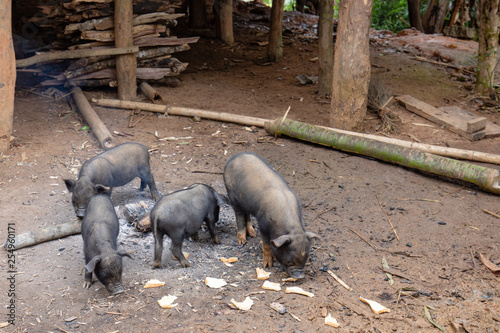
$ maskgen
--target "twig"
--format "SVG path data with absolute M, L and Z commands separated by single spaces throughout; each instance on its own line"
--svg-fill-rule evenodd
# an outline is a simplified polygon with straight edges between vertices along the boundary
M 104 311 L 104 313 L 114 315 L 126 315 L 133 316 L 132 314 L 126 313 L 114 312 L 108 311 Z
M 364 241 L 371 247 L 375 250 L 377 251 L 378 249 L 374 247 L 371 243 L 364 238 L 358 233 L 355 231 L 351 229 L 348 229 L 362 239 Z
M 327 270 L 328 273 L 339 283 L 345 288 L 350 291 L 352 291 L 354 290 L 350 287 L 344 282 L 336 275 L 330 270 Z
M 311 221 L 313 221 L 320 216 L 330 211 L 335 210 L 336 210 L 336 207 L 331 207 L 333 208 L 330 208 L 316 215 Z
M 392 223 L 387 214 L 383 208 L 379 197 L 377 192 L 375 192 L 376 196 L 377 197 L 380 208 L 384 213 L 387 219 L 390 224 L 393 231 L 395 235 L 399 242 L 399 240 L 400 240 L 398 235 Z
M 275 139 L 276 139 L 280 129 L 289 112 L 291 108 L 290 106 L 289 106 L 285 114 L 282 118 L 280 123 L 276 131 L 275 135 Z
M 452 68 L 466 72 L 470 74 L 475 74 L 474 72 L 461 67 L 446 63 L 439 62 L 435 61 L 429 60 L 423 57 L 416 56 L 412 59 L 419 61 L 427 62 L 432 64 L 439 65 Z
M 190 173 L 199 173 L 214 174 L 224 174 L 221 172 L 205 171 L 203 170 L 194 170 Z
M 128 127 L 134 127 L 141 121 L 148 116 L 147 115 L 146 113 L 145 115 L 144 115 L 134 123 L 130 126 Z
M 59 330 L 65 333 L 70 333 L 70 331 L 65 330 L 54 324 L 55 327 Z
M 382 105 L 384 106 L 380 107 L 380 111 L 381 110 L 383 111 L 386 106 L 391 102 L 394 96 L 392 96 Z
M 493 216 L 497 218 L 500 218 L 500 215 L 497 214 L 492 212 L 485 209 L 483 209 L 483 213 L 484 212 Z

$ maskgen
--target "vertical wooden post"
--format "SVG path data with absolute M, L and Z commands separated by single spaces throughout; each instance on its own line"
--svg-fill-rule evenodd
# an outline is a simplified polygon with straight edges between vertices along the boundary
M 318 33 L 319 37 L 318 54 L 319 73 L 318 94 L 322 96 L 331 96 L 333 80 L 333 41 L 334 5 L 333 0 L 319 0 L 319 16 Z
M 283 59 L 282 30 L 282 25 L 284 4 L 284 0 L 272 0 L 271 19 L 269 37 L 268 56 L 270 61 L 277 62 L 284 60 Z
M 0 3 L 0 153 L 6 152 L 10 144 L 10 137 L 12 132 L 16 75 L 15 56 L 13 46 L 11 22 L 11 0 L 2 0 Z
M 216 23 L 216 34 L 218 38 L 225 42 L 229 44 L 234 44 L 233 23 L 233 0 L 215 0 L 213 7 Z
M 137 81 L 136 77 L 137 67 L 137 60 L 135 54 L 128 54 L 124 55 L 120 55 L 116 57 L 116 65 L 118 88 L 118 98 L 122 100 L 135 100 L 137 96 Z M 126 47 L 133 46 L 133 38 L 132 33 L 133 21 L 133 11 L 132 0 L 115 0 L 115 12 L 114 16 L 115 32 L 115 47 Z

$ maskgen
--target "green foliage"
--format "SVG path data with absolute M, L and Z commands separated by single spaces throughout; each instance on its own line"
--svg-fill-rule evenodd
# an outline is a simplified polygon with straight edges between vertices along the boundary
M 403 20 L 409 23 L 408 12 L 408 7 L 407 0 L 374 0 L 372 15 L 372 28 L 379 30 L 390 30 L 394 32 L 398 32 L 404 29 L 409 28 L 402 20 Z
M 296 6 L 296 0 L 285 0 L 284 5 L 284 11 L 291 11 L 295 10 Z M 264 4 L 270 7 L 272 6 L 272 0 L 264 0 Z

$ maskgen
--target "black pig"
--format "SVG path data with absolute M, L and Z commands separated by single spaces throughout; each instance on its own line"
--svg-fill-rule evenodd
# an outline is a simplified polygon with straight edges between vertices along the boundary
M 237 223 L 237 236 L 239 244 L 246 244 L 246 235 L 255 236 L 255 232 L 251 224 L 250 215 L 256 216 L 263 244 L 263 267 L 273 267 L 273 256 L 278 260 L 289 275 L 296 278 L 304 278 L 303 269 L 309 256 L 310 238 L 320 238 L 315 234 L 304 230 L 300 205 L 298 199 L 280 175 L 258 156 L 251 153 L 241 153 L 230 158 L 226 164 L 224 171 L 224 178 L 229 200 L 234 209 Z
M 198 231 L 205 220 L 214 243 L 220 244 L 220 240 L 216 232 L 215 224 L 219 218 L 219 206 L 227 202 L 227 198 L 217 192 L 209 186 L 202 184 L 194 184 L 187 188 L 174 192 L 161 198 L 155 205 L 150 213 L 151 225 L 154 235 L 155 241 L 154 268 L 161 268 L 163 247 L 163 238 L 166 233 L 171 239 L 172 243 L 170 248 L 172 253 L 180 262 L 183 267 L 190 267 L 191 265 L 182 252 L 182 243 L 185 237 L 193 237 L 196 241 L 198 238 Z
M 89 200 L 94 194 L 111 194 L 112 188 L 118 186 L 123 186 L 138 177 L 141 179 L 140 191 L 144 190 L 148 185 L 153 199 L 156 202 L 159 198 L 159 194 L 152 174 L 150 168 L 150 161 L 147 147 L 138 143 L 125 143 L 115 147 L 96 156 L 85 162 L 80 170 L 78 179 L 76 181 L 64 179 L 64 181 L 69 191 L 72 192 L 72 201 L 77 217 L 80 218 L 84 217 L 86 207 Z
M 117 250 L 117 239 L 119 231 L 119 223 L 112 203 L 109 196 L 100 194 L 94 196 L 89 200 L 86 213 L 82 221 L 82 228 L 81 232 L 84 243 L 85 267 L 86 270 L 84 288 L 90 288 L 92 281 L 92 272 L 96 276 L 99 281 L 106 287 L 108 291 L 114 294 L 120 293 L 124 291 L 121 284 L 122 268 L 122 256 L 132 257 L 126 252 Z

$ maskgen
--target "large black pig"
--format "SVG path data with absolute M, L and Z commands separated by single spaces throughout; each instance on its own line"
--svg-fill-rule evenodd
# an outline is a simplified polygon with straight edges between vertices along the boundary
M 309 255 L 311 238 L 320 238 L 315 234 L 304 230 L 300 205 L 298 199 L 280 175 L 258 156 L 251 153 L 242 153 L 229 158 L 224 170 L 224 179 L 229 201 L 234 208 L 237 225 L 237 236 L 239 244 L 246 244 L 246 235 L 255 236 L 255 232 L 251 224 L 250 215 L 254 216 L 257 220 L 263 244 L 263 267 L 273 267 L 273 256 L 277 259 L 289 275 L 296 278 L 304 278 L 303 270 Z
M 225 196 L 218 193 L 211 187 L 203 184 L 194 184 L 185 189 L 177 191 L 163 197 L 157 202 L 151 211 L 150 215 L 155 241 L 154 268 L 160 268 L 162 263 L 163 241 L 164 235 L 167 234 L 171 239 L 171 252 L 180 262 L 183 267 L 190 267 L 191 265 L 182 252 L 182 244 L 185 237 L 193 237 L 196 241 L 198 238 L 198 231 L 205 220 L 214 243 L 220 244 L 220 240 L 217 234 L 215 224 L 219 218 L 219 206 L 228 202 Z
M 108 195 L 99 194 L 92 197 L 89 201 L 87 207 L 87 211 L 82 221 L 82 225 L 81 232 L 84 243 L 85 267 L 86 270 L 84 288 L 90 288 L 92 281 L 92 272 L 96 276 L 99 281 L 106 287 L 108 291 L 114 294 L 120 293 L 124 291 L 121 284 L 122 268 L 122 256 L 132 257 L 126 252 L 117 250 L 117 239 L 119 231 L 119 223 L 112 203 Z
M 65 179 L 65 183 L 69 191 L 72 192 L 72 201 L 77 217 L 81 218 L 84 216 L 86 207 L 89 200 L 93 195 L 102 193 L 111 194 L 112 188 L 118 186 L 123 186 L 138 177 L 141 179 L 140 191 L 144 190 L 148 185 L 153 199 L 156 202 L 159 198 L 159 194 L 152 174 L 150 168 L 150 161 L 147 147 L 138 143 L 124 143 L 100 154 L 86 161 L 80 170 L 77 181 Z

